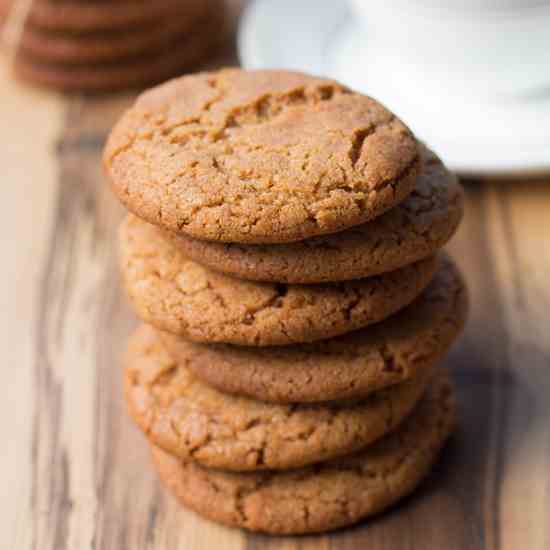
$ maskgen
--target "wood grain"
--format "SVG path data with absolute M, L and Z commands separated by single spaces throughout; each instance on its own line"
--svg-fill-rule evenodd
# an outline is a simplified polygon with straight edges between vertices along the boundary
M 0 429 L 7 439 L 1 453 L 0 548 L 23 550 L 198 550 L 216 548 L 232 550 L 348 550 L 366 547 L 373 550 L 437 549 L 546 550 L 550 547 L 550 220 L 550 182 L 467 183 L 467 216 L 450 248 L 467 276 L 472 296 L 471 318 L 464 336 L 445 363 L 454 373 L 460 389 L 461 427 L 426 486 L 391 512 L 369 523 L 325 537 L 273 538 L 222 528 L 179 508 L 161 489 L 151 469 L 146 445 L 127 417 L 122 399 L 120 357 L 128 334 L 135 322 L 120 290 L 117 276 L 115 234 L 122 212 L 103 181 L 99 160 L 102 144 L 110 126 L 132 98 L 67 98 L 18 86 L 3 67 L 0 71 L 1 163 L 4 182 L 0 218 L 4 258 L 1 271 L 0 351 L 6 377 L 0 402 Z

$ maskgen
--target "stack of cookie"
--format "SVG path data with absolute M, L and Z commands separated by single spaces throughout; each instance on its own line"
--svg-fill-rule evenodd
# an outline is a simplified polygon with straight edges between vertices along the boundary
M 64 0 L 0 0 L 7 17 L 6 30 L 11 25 L 20 28 L 11 33 L 14 37 L 10 46 L 15 50 L 15 72 L 23 79 L 60 90 L 89 92 L 108 91 L 140 86 L 164 80 L 181 73 L 185 69 L 202 60 L 221 41 L 224 25 L 224 0 L 160 0 L 153 2 L 146 0 L 119 0 L 115 2 Z
M 407 494 L 425 477 L 454 425 L 453 389 L 438 365 L 461 330 L 466 317 L 467 299 L 462 279 L 450 259 L 438 252 L 454 233 L 463 215 L 461 186 L 434 155 L 418 143 L 408 129 L 379 103 L 331 81 L 283 71 L 248 72 L 235 69 L 180 78 L 143 94 L 113 129 L 104 154 L 105 168 L 116 195 L 131 212 L 120 232 L 121 266 L 125 287 L 138 316 L 146 323 L 131 338 L 126 364 L 126 396 L 132 418 L 148 437 L 160 478 L 185 505 L 221 523 L 272 533 L 304 533 L 339 528 L 383 510 Z

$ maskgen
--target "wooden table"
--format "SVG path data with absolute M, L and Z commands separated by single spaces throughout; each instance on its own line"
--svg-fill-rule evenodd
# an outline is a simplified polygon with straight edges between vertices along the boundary
M 37 91 L 12 82 L 4 65 L 0 70 L 1 171 L 3 184 L 0 220 L 2 240 L 0 350 L 5 375 L 0 403 L 0 431 L 5 437 L 1 452 L 0 548 L 7 550 L 114 550 L 307 549 L 532 550 L 550 550 L 550 182 L 468 182 L 466 220 L 450 248 L 462 267 L 471 287 L 472 312 L 466 333 L 446 362 L 459 384 L 463 425 L 424 489 L 391 512 L 367 524 L 329 536 L 274 539 L 219 527 L 183 510 L 160 487 L 151 468 L 145 441 L 128 420 L 122 398 L 119 358 L 134 320 L 119 288 L 116 264 L 116 227 L 123 213 L 103 181 L 99 161 L 105 134 L 131 97 L 84 99 Z

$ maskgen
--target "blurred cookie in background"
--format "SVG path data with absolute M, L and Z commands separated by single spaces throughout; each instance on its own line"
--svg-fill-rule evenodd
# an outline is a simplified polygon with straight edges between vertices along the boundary
M 148 0 L 34 0 L 28 19 L 29 24 L 37 28 L 54 32 L 69 33 L 92 33 L 104 31 L 115 31 L 126 30 L 135 26 L 151 27 L 156 24 L 162 23 L 164 18 L 172 16 L 177 12 L 184 12 L 186 17 L 191 20 L 199 14 L 204 6 L 211 3 L 209 0 L 194 0 L 182 2 L 182 0 L 158 0 L 154 2 Z
M 222 42 L 227 34 L 224 0 L 197 0 L 185 2 L 168 0 L 152 3 L 147 1 L 89 2 L 54 2 L 50 0 L 34 0 L 18 33 L 13 33 L 17 38 L 17 43 L 11 44 L 15 74 L 22 80 L 67 92 L 104 92 L 141 87 L 173 77 L 205 60 Z M 7 25 L 14 23 L 17 7 L 12 1 L 12 8 L 7 15 Z
M 30 58 L 53 64 L 80 65 L 84 63 L 106 63 L 126 59 L 153 51 L 159 51 L 180 40 L 185 42 L 198 28 L 197 21 L 190 21 L 185 18 L 179 17 L 179 13 L 185 11 L 181 9 L 171 17 L 154 26 L 138 27 L 134 29 L 128 29 L 116 34 L 111 31 L 107 31 L 84 35 L 53 33 L 28 24 L 23 31 L 19 47 L 20 54 Z M 203 19 L 210 19 L 210 13 L 204 17 L 200 17 L 199 23 Z

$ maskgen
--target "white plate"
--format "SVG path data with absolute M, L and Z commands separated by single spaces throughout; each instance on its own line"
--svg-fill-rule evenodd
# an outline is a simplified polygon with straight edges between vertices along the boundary
M 478 98 L 474 95 L 445 93 L 436 85 L 432 86 L 417 73 L 407 73 L 406 67 L 399 66 L 399 59 L 389 59 L 387 52 L 371 47 L 343 0 L 255 0 L 246 9 L 241 22 L 239 34 L 239 55 L 244 68 L 287 68 L 333 77 L 380 100 L 396 113 L 456 171 L 465 175 L 496 176 L 538 175 L 550 171 L 550 89 L 529 96 Z M 397 67 L 390 74 L 388 67 Z

